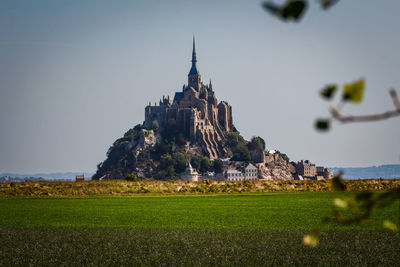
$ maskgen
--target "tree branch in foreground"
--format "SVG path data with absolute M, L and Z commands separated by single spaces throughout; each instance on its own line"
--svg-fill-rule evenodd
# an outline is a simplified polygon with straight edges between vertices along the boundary
M 378 114 L 364 115 L 354 116 L 356 115 L 343 115 L 336 107 L 330 106 L 329 110 L 331 114 L 335 119 L 344 123 L 353 122 L 363 122 L 378 121 L 388 119 L 393 117 L 400 116 L 400 101 L 396 92 L 393 88 L 390 91 L 390 95 L 392 99 L 394 105 L 396 109 L 382 113 Z

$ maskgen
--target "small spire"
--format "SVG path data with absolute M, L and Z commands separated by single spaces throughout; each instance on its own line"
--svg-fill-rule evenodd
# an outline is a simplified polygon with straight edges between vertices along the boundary
M 192 57 L 192 61 L 190 62 L 195 63 L 197 62 L 196 54 L 195 45 L 195 37 L 193 33 L 193 44 Z
M 191 59 L 192 64 L 189 74 L 190 75 L 197 75 L 199 74 L 197 68 L 196 64 L 197 62 L 196 52 L 195 47 L 195 37 L 193 33 L 193 44 L 192 57 L 192 61 Z
M 212 83 L 210 78 L 209 85 L 209 87 L 212 91 Z
M 197 61 L 196 58 L 195 43 L 195 37 L 193 33 L 193 43 L 192 58 L 192 62 L 195 61 L 196 62 Z

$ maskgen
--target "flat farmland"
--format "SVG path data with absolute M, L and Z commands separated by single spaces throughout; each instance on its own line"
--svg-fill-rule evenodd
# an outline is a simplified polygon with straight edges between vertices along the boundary
M 348 198 L 352 193 L 287 193 L 191 195 L 73 198 L 0 198 L 0 240 L 2 245 L 0 249 L 0 266 L 21 265 L 57 265 L 61 266 L 102 265 L 181 265 L 185 266 L 214 265 L 332 265 L 397 265 L 400 253 L 400 236 L 398 232 L 390 232 L 381 227 L 385 219 L 399 224 L 399 203 L 395 202 L 387 207 L 374 210 L 371 218 L 375 223 L 362 226 L 350 225 L 346 226 L 323 222 L 323 217 L 332 216 L 332 203 L 335 198 Z M 321 231 L 319 246 L 314 248 L 306 247 L 302 244 L 302 237 L 314 228 Z
M 332 203 L 334 198 L 348 198 L 351 193 L 270 193 L 272 194 L 224 195 L 172 196 L 153 196 L 101 198 L 53 198 L 49 199 L 33 198 L 16 198 L 0 199 L 0 205 L 2 209 L 0 216 L 0 226 L 69 227 L 124 227 L 147 228 L 189 228 L 252 229 L 286 230 L 291 229 L 311 229 L 316 228 L 325 230 L 336 229 L 381 229 L 381 224 L 374 224 L 362 227 L 356 226 L 340 226 L 324 223 L 323 218 L 327 216 L 332 216 Z M 379 222 L 385 220 L 398 221 L 398 205 L 392 205 L 383 209 L 376 209 L 371 217 Z

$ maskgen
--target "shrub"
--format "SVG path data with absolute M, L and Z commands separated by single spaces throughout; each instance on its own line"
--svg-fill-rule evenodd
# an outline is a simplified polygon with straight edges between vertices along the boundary
M 127 175 L 126 176 L 126 180 L 129 181 L 137 181 L 137 175 L 135 174 L 129 174 Z
M 210 159 L 206 156 L 201 159 L 200 170 L 201 172 L 205 172 L 210 170 L 211 164 L 211 163 Z

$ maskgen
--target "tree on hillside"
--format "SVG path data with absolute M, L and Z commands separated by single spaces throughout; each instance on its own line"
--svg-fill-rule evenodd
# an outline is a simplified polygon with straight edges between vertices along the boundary
M 182 172 L 186 169 L 186 167 L 188 160 L 188 156 L 186 153 L 182 152 L 177 152 L 172 155 L 172 159 L 174 160 L 174 167 L 176 171 L 178 174 Z
M 248 144 L 249 151 L 250 150 L 254 150 L 258 152 L 260 152 L 264 151 L 266 147 L 265 142 L 261 137 L 257 136 L 253 136 Z
M 200 170 L 201 172 L 205 172 L 209 171 L 211 167 L 211 163 L 210 159 L 206 156 L 205 156 L 203 157 L 202 157 L 200 166 Z
M 195 168 L 198 172 L 200 169 L 201 161 L 201 157 L 195 155 L 195 156 L 192 157 L 190 162 L 193 168 Z
M 218 159 L 215 159 L 213 162 L 212 167 L 213 171 L 217 174 L 218 173 L 222 173 L 223 171 L 223 164 L 222 160 Z

